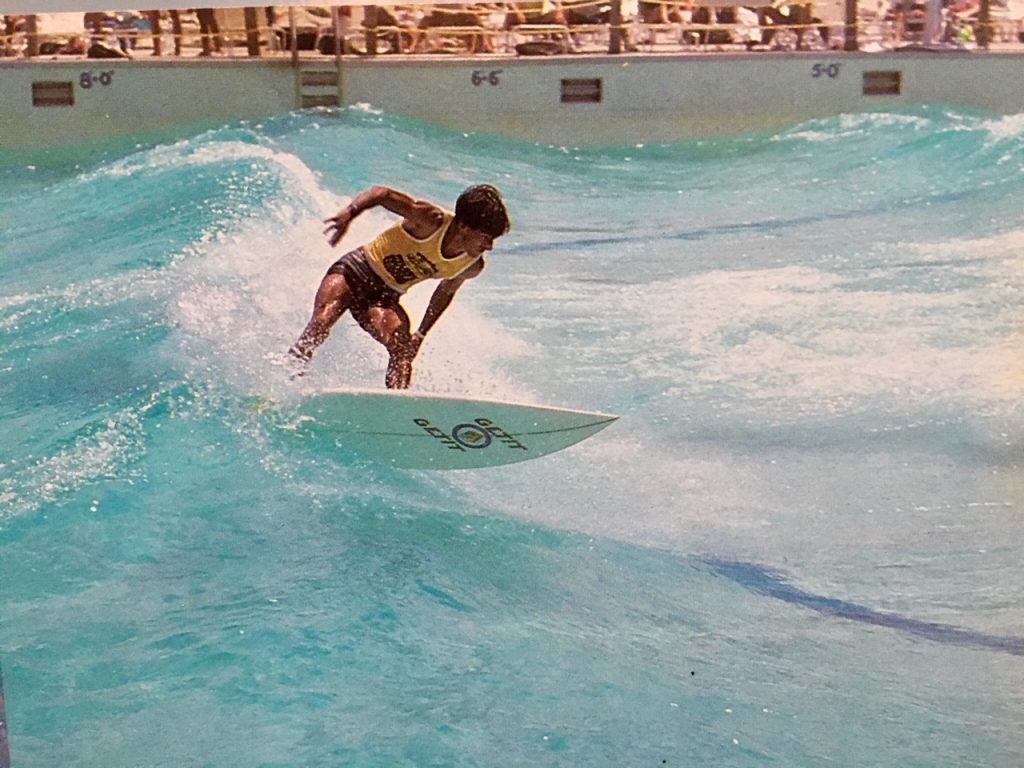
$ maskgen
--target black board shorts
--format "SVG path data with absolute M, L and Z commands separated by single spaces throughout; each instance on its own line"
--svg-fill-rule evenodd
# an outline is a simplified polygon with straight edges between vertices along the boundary
M 366 252 L 362 246 L 340 257 L 328 270 L 326 274 L 338 274 L 344 277 L 354 300 L 354 309 L 358 310 L 366 308 L 398 305 L 401 294 L 390 287 L 373 271 L 368 262 Z

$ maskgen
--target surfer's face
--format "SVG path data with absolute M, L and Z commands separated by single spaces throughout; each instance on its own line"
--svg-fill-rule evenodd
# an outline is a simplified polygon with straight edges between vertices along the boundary
M 493 248 L 494 238 L 492 235 L 467 227 L 465 230 L 465 250 L 468 255 L 475 257 L 479 256 Z

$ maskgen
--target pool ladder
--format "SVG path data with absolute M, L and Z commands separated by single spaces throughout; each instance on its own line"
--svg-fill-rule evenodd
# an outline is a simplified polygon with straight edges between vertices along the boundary
M 299 106 L 303 109 L 327 106 L 340 106 L 340 74 L 338 64 L 332 60 L 328 62 L 302 63 L 298 69 L 298 88 Z

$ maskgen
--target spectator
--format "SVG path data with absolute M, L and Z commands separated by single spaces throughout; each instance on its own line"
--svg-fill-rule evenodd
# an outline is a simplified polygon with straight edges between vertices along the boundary
M 386 41 L 388 45 L 388 52 L 395 54 L 413 51 L 418 45 L 420 35 L 410 23 L 404 20 L 400 20 L 393 15 L 389 9 L 378 6 L 376 10 L 375 22 L 371 26 L 368 19 L 364 19 L 363 26 L 369 28 L 376 29 L 380 27 L 392 28 L 383 34 L 378 34 L 378 39 Z
M 680 24 L 686 22 L 683 13 L 683 4 L 660 2 L 656 0 L 652 2 L 642 1 L 638 3 L 638 10 L 640 21 L 646 24 Z
M 531 0 L 527 2 L 508 2 L 508 13 L 506 18 L 505 29 L 511 29 L 522 24 L 555 25 L 565 25 L 567 21 L 563 10 L 561 0 Z
M 684 14 L 683 5 L 678 3 L 670 3 L 655 0 L 648 2 L 642 1 L 638 3 L 638 19 L 642 24 L 653 25 L 683 24 L 687 20 Z M 652 44 L 656 42 L 657 34 L 656 30 L 650 30 L 647 39 L 647 43 Z
M 92 45 L 104 43 L 106 39 L 106 29 L 108 17 L 108 13 L 102 12 L 88 12 L 84 14 L 84 25 L 86 29 L 90 34 L 89 43 Z
M 84 39 L 80 36 L 76 35 L 70 38 L 56 53 L 63 55 L 69 55 L 82 56 L 87 55 L 88 49 Z
M 138 30 L 136 23 L 138 16 L 132 12 L 121 12 L 114 16 L 115 21 L 114 26 L 117 36 L 118 43 L 121 50 L 127 53 L 135 49 L 137 44 Z
M 420 20 L 418 28 L 421 32 L 438 27 L 478 27 L 482 30 L 484 25 L 481 20 L 481 13 L 490 12 L 488 7 L 468 6 L 443 6 L 434 8 L 431 12 Z M 460 42 L 464 44 L 468 53 L 493 52 L 493 40 L 486 34 L 474 34 L 460 36 Z M 418 48 L 425 37 L 425 34 L 413 47 Z
M 4 15 L 4 35 L 2 43 L 0 46 L 0 56 L 15 56 L 14 39 L 21 17 L 14 15 Z

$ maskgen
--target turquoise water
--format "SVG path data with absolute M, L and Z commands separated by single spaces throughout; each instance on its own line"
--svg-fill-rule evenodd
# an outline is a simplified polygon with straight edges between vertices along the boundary
M 0 177 L 0 648 L 14 765 L 35 766 L 1011 766 L 1024 765 L 1024 404 L 1024 120 L 930 110 L 822 119 L 776 135 L 673 145 L 586 149 L 535 146 L 446 132 L 367 111 L 310 113 L 223 127 L 159 144 L 124 142 L 92 154 L 2 159 Z M 323 241 L 321 220 L 372 182 L 450 204 L 464 186 L 484 180 L 502 188 L 515 226 L 428 339 L 413 382 L 420 391 L 522 400 L 620 413 L 615 426 L 561 454 L 501 469 L 436 474 L 353 465 L 285 439 L 288 408 L 316 386 L 379 387 L 384 354 L 345 319 L 300 382 L 289 382 L 280 356 L 305 324 L 317 280 L 336 255 Z M 377 210 L 359 218 L 350 243 L 375 234 L 389 219 Z

